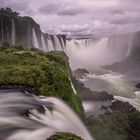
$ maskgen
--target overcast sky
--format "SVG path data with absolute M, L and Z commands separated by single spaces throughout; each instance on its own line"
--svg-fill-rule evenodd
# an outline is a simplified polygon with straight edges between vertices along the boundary
M 36 22 L 40 24 L 41 28 L 44 32 L 55 33 L 66 33 L 70 35 L 77 36 L 85 36 L 103 35 L 103 36 L 111 34 L 119 34 L 121 33 L 132 32 L 140 30 L 140 0 L 0 0 L 0 7 L 9 7 L 21 13 L 21 15 L 31 16 Z

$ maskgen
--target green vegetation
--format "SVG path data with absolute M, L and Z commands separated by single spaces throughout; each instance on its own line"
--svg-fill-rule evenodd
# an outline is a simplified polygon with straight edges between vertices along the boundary
M 88 120 L 89 126 L 89 128 L 91 131 L 96 140 L 139 140 L 140 136 L 140 113 L 136 111 L 127 113 L 129 112 L 116 111 L 112 111 L 114 112 L 107 113 L 97 118 L 90 117 Z
M 69 133 L 62 132 L 64 133 L 56 133 L 58 134 L 51 136 L 53 137 L 51 137 L 46 140 L 84 140 L 79 137 L 73 134 Z
M 3 86 L 10 85 L 25 85 L 25 86 L 33 88 L 36 92 L 42 95 L 49 96 L 55 96 L 60 98 L 67 102 L 80 116 L 83 116 L 83 110 L 81 101 L 78 95 L 75 95 L 72 89 L 69 78 L 71 74 L 70 75 L 68 60 L 67 56 L 62 52 L 55 52 L 57 51 L 45 53 L 41 51 L 35 49 L 31 50 L 26 50 L 22 48 L 20 47 L 22 46 L 11 46 L 7 43 L 5 43 L 0 46 L 0 85 L 5 85 Z
M 1 8 L 0 11 L 0 42 L 6 41 L 10 43 L 11 43 L 12 24 L 12 20 L 14 21 L 16 29 L 15 28 L 16 40 L 16 45 L 21 45 L 26 48 L 30 48 L 29 49 L 33 47 L 32 40 L 32 29 L 34 28 L 38 36 L 38 40 L 40 46 L 41 44 L 41 37 L 40 39 L 41 33 L 40 26 L 30 17 L 23 17 L 18 15 L 20 14 L 16 12 L 11 10 L 10 8 Z
M 16 17 L 20 14 L 16 12 L 11 10 L 10 8 L 1 8 L 0 11 L 0 16 L 7 16 L 12 17 Z

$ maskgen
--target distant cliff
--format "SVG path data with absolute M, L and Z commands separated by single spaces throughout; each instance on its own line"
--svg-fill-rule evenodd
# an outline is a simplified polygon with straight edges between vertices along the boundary
M 135 32 L 132 39 L 131 39 L 132 41 L 130 45 L 132 46 L 130 47 L 128 55 L 123 61 L 115 63 L 112 65 L 106 66 L 104 67 L 113 71 L 120 72 L 120 73 L 135 77 L 139 77 L 140 73 L 140 32 L 136 32 L 136 34 Z
M 36 23 L 32 18 L 28 17 L 23 17 L 19 16 L 19 13 L 13 11 L 9 8 L 3 9 L 5 8 L 1 8 L 0 11 L 0 42 L 8 42 L 12 44 L 13 45 L 21 45 L 25 47 L 26 48 L 37 48 L 45 51 L 56 50 L 64 50 L 66 45 L 66 36 L 64 35 L 58 34 L 60 35 L 50 35 L 41 31 L 39 24 Z

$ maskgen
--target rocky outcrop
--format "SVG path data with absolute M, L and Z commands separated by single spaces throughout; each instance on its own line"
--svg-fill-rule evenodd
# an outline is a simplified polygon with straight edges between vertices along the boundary
M 135 112 L 136 110 L 133 106 L 128 103 L 130 102 L 123 102 L 118 100 L 114 100 L 116 101 L 112 102 L 112 105 L 110 107 L 111 110 L 116 111 L 129 112 Z
M 135 85 L 135 87 L 140 89 L 140 83 L 139 83 Z
M 73 76 L 74 76 L 78 79 L 83 78 L 83 76 L 86 76 L 84 75 L 89 74 L 88 70 L 79 68 L 77 69 L 73 72 Z
M 75 135 L 70 133 L 62 132 L 64 133 L 58 133 L 55 135 L 54 135 L 47 139 L 48 140 L 84 140 L 78 136 Z
M 75 79 L 77 78 L 73 78 L 74 84 L 77 91 L 81 96 L 83 101 L 92 101 L 90 100 L 95 101 L 106 101 L 111 100 L 109 101 L 113 100 L 114 100 L 114 99 L 113 95 L 109 94 L 105 91 L 99 92 L 92 91 L 88 88 L 86 88 L 84 84 L 77 80 Z
M 13 11 L 9 8 L 3 9 L 5 8 L 1 8 L 0 11 L 0 43 L 3 42 L 8 42 L 13 45 L 21 45 L 25 48 L 27 49 L 36 48 L 47 51 L 52 50 L 63 50 L 66 45 L 66 35 L 60 35 L 62 34 L 56 35 L 52 35 L 45 33 L 42 32 L 40 28 L 40 25 L 35 22 L 31 17 L 23 17 L 19 16 L 19 13 Z M 60 46 L 57 48 L 58 44 Z M 56 47 L 56 43 L 58 43 L 57 45 Z

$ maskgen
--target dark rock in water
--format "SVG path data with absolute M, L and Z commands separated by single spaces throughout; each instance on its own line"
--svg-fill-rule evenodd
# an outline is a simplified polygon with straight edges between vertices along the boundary
M 139 82 L 136 86 L 135 84 L 135 87 L 140 89 L 140 84 Z
M 90 74 L 89 73 L 86 69 L 83 69 L 79 68 L 73 72 L 73 75 L 78 79 L 79 79 L 86 75 L 86 74 Z
M 114 101 L 110 107 L 111 110 L 116 111 L 129 112 L 133 112 L 137 110 L 133 107 L 133 106 L 128 103 L 130 102 L 124 102 L 117 100 L 115 101 Z
M 109 101 L 113 100 L 114 100 L 114 99 L 113 95 L 109 94 L 105 91 L 99 92 L 92 91 L 88 88 L 86 88 L 84 84 L 77 80 L 75 79 L 77 78 L 73 78 L 74 84 L 77 91 L 81 96 L 82 98 L 82 100 L 87 101 L 92 101 L 90 100 L 95 101 L 106 101 L 111 100 Z
M 95 101 L 105 101 L 110 100 L 110 101 L 114 99 L 113 95 L 108 94 L 106 91 L 101 91 L 103 92 L 93 92 L 93 97 Z
M 70 133 L 64 132 L 62 133 L 58 133 L 54 135 L 47 139 L 48 140 L 84 140 L 78 136 L 75 135 Z
M 108 110 L 108 107 L 103 105 L 101 106 L 101 110 Z
M 114 140 L 114 138 L 117 140 L 140 140 L 140 112 L 138 111 L 131 105 L 127 102 L 124 102 L 116 100 L 117 101 L 112 102 L 112 105 L 108 108 L 110 108 L 109 110 L 107 109 L 105 114 L 103 114 L 99 116 L 96 118 L 92 115 L 88 117 L 87 122 L 88 120 L 88 126 L 92 133 L 93 133 L 96 140 Z M 105 110 L 106 108 L 107 107 L 103 106 L 100 108 Z
M 35 90 L 33 87 L 26 85 L 10 84 L 0 84 L 0 90 L 9 89 L 13 89 L 18 90 L 24 92 L 28 92 L 32 94 L 38 95 L 40 94 L 36 91 Z

